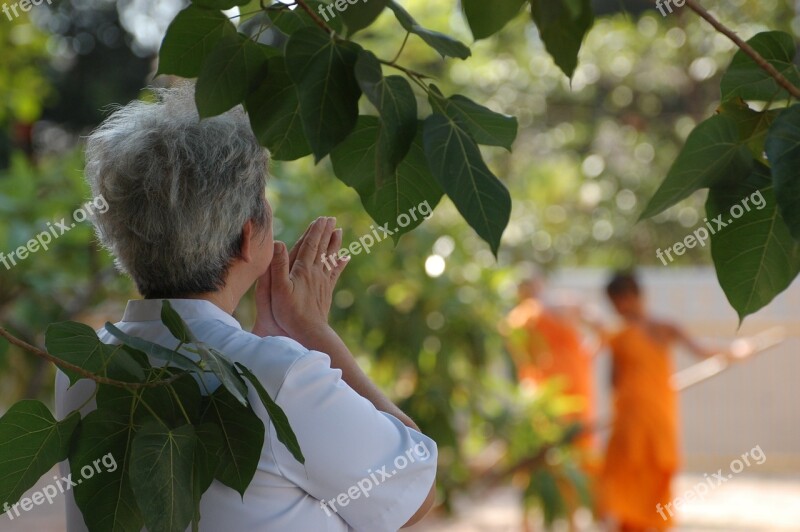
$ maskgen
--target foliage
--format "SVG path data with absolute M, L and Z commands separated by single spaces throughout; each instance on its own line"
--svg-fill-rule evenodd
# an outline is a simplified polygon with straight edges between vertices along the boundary
M 162 44 L 160 72 L 198 78 L 197 105 L 203 115 L 219 113 L 243 102 L 250 109 L 253 128 L 278 159 L 295 159 L 312 153 L 317 163 L 330 154 L 337 177 L 357 190 L 367 211 L 379 225 L 393 224 L 409 203 L 407 196 L 436 205 L 442 191 L 496 255 L 510 218 L 511 196 L 484 160 L 479 145 L 512 147 L 518 123 L 458 94 L 447 98 L 424 75 L 397 63 L 403 48 L 394 60 L 382 60 L 351 38 L 354 33 L 367 30 L 381 10 L 373 3 L 367 9 L 359 4 L 346 6 L 346 38 L 338 24 L 327 23 L 326 5 L 299 0 L 292 10 L 283 3 L 273 3 L 256 14 L 256 30 L 245 36 L 208 4 L 190 5 L 174 21 Z M 800 75 L 794 62 L 795 46 L 791 35 L 776 31 L 757 34 L 748 43 L 756 53 L 739 50 L 721 82 L 722 100 L 718 115 L 696 127 L 663 183 L 643 213 L 643 218 L 655 215 L 702 189 L 744 181 L 756 161 L 769 165 L 763 154 L 779 162 L 771 171 L 775 188 L 787 192 L 778 196 L 776 224 L 743 240 L 717 236 L 712 239 L 713 257 L 729 257 L 716 263 L 722 287 L 742 318 L 766 305 L 793 281 L 799 270 L 782 266 L 797 263 L 798 218 L 793 207 L 800 199 L 796 176 L 798 145 L 792 103 L 799 92 Z M 546 49 L 564 73 L 573 77 L 582 45 L 595 20 L 589 0 L 530 1 L 531 15 Z M 493 2 L 490 14 L 480 2 L 464 1 L 463 11 L 475 37 L 482 40 L 497 33 L 522 11 L 521 0 Z M 416 35 L 443 57 L 467 59 L 472 53 L 458 40 L 423 27 L 396 1 L 378 2 L 393 13 L 408 36 Z M 383 77 L 382 66 L 398 69 L 427 96 L 431 114 L 419 123 L 414 119 L 419 110 L 408 81 L 399 76 Z M 404 160 L 418 157 L 411 149 L 418 136 L 427 164 L 418 172 L 399 172 Z M 359 115 L 359 102 L 363 94 L 378 112 L 375 118 Z M 748 271 L 733 282 L 724 271 Z M 739 249 L 743 244 L 750 253 L 737 254 L 730 249 L 731 243 Z M 221 87 L 222 94 L 210 95 L 207 86 Z M 276 101 L 265 101 L 274 91 L 282 96 Z M 397 237 L 414 228 L 398 228 Z M 778 275 L 781 281 L 773 284 L 769 278 Z M 787 109 L 776 118 L 781 104 Z
M 124 334 L 109 323 L 105 329 L 123 343 L 119 345 L 103 344 L 90 327 L 69 321 L 49 326 L 46 337 L 49 354 L 65 364 L 72 384 L 82 378 L 94 379 L 97 409 L 82 418 L 79 408 L 57 423 L 45 406 L 36 400 L 17 403 L 0 419 L 1 446 L 0 467 L 3 499 L 13 505 L 51 468 L 68 457 L 74 478 L 75 498 L 90 531 L 147 529 L 152 531 L 183 532 L 191 523 L 196 531 L 200 521 L 199 500 L 215 479 L 243 495 L 255 473 L 265 438 L 265 428 L 246 397 L 245 379 L 251 382 L 273 421 L 277 435 L 299 462 L 306 461 L 285 415 L 248 368 L 234 364 L 225 356 L 199 340 L 166 300 L 162 308 L 162 321 L 179 342 L 174 351 Z M 117 466 L 96 476 L 83 473 L 108 455 Z M 211 375 L 221 383 L 218 389 L 210 393 Z M 165 363 L 153 368 L 149 361 Z M 196 354 L 196 359 L 189 358 L 186 353 Z

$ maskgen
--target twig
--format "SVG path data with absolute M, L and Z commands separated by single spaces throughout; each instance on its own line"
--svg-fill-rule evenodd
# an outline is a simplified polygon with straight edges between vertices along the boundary
M 4 338 L 11 344 L 37 356 L 48 361 L 61 368 L 72 371 L 86 378 L 96 382 L 102 384 L 131 389 L 151 388 L 169 384 L 176 380 L 180 375 L 174 376 L 169 379 L 142 383 L 132 383 L 111 379 L 96 375 L 80 367 L 60 359 L 16 337 L 2 327 L 0 327 L 0 337 Z
M 755 61 L 758 65 L 775 79 L 777 83 L 785 89 L 795 98 L 800 99 L 800 88 L 794 85 L 751 46 L 741 39 L 738 35 L 715 18 L 704 8 L 697 3 L 697 0 L 686 0 L 686 6 L 696 13 L 714 27 L 718 31 L 726 36 L 734 42 L 741 50 Z
M 382 60 L 378 60 L 382 64 L 394 68 L 403 72 L 410 77 L 420 79 L 431 79 L 431 77 L 426 75 L 402 66 L 392 61 Z
M 335 31 L 307 4 L 305 0 L 297 0 L 296 4 L 300 6 L 312 19 L 319 26 L 325 31 L 332 34 L 335 34 Z

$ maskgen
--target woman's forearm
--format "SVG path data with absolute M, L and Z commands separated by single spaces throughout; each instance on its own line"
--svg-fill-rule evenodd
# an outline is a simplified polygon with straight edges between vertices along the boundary
M 369 378 L 358 365 L 353 355 L 335 331 L 327 326 L 317 331 L 304 335 L 302 339 L 296 339 L 306 348 L 327 354 L 331 360 L 331 366 L 342 371 L 342 378 L 354 391 L 369 401 L 380 411 L 393 415 L 407 426 L 414 429 L 419 430 L 416 424 L 381 391 Z

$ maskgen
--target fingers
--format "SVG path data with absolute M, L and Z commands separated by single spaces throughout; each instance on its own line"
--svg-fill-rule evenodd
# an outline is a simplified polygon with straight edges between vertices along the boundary
M 307 228 L 301 237 L 297 241 L 291 250 L 289 254 L 289 259 L 290 267 L 296 261 L 299 251 L 309 232 L 316 222 L 312 222 Z
M 331 271 L 330 276 L 332 282 L 334 287 L 342 273 L 348 264 L 349 264 L 352 257 L 348 255 L 340 259 L 339 259 L 334 267 Z
M 289 256 L 285 243 L 276 241 L 274 244 L 274 253 L 272 262 L 270 266 L 270 281 L 273 294 L 278 294 L 291 292 L 292 284 L 289 274 Z
M 322 217 L 315 221 L 310 228 L 301 245 L 296 260 L 309 266 L 313 264 L 321 258 L 321 250 L 323 241 L 326 250 L 335 224 L 335 219 Z
M 332 235 L 329 243 L 327 249 L 327 256 L 331 257 L 332 256 L 337 255 L 342 245 L 343 233 L 342 228 L 335 230 Z

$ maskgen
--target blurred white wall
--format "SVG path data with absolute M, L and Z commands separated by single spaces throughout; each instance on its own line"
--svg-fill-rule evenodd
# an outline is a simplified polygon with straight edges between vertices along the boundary
M 685 469 L 700 472 L 716 471 L 756 446 L 760 446 L 767 456 L 766 462 L 757 468 L 759 472 L 800 472 L 800 335 L 800 282 L 796 283 L 769 306 L 746 320 L 739 331 L 737 314 L 731 308 L 718 284 L 712 268 L 657 268 L 640 269 L 639 274 L 647 296 L 649 309 L 655 315 L 678 323 L 704 343 L 711 346 L 727 344 L 738 336 L 749 335 L 774 326 L 782 326 L 788 335 L 787 341 L 780 346 L 685 391 L 681 395 L 682 439 Z M 555 300 L 580 299 L 598 306 L 609 321 L 615 317 L 605 300 L 604 289 L 608 270 L 562 270 L 551 277 L 549 295 Z M 595 367 L 600 411 L 607 414 L 610 370 L 609 358 L 605 353 L 597 358 Z M 678 370 L 698 361 L 685 353 L 677 352 L 675 360 Z

